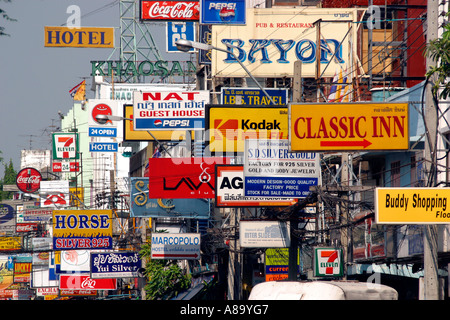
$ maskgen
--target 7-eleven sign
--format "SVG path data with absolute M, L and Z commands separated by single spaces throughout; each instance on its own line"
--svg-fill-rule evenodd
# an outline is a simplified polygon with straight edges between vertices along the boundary
M 343 277 L 343 272 L 342 249 L 330 248 L 326 248 L 322 247 L 320 248 L 314 248 L 314 276 L 319 277 Z
M 78 154 L 78 133 L 53 133 L 53 159 L 78 159 L 79 155 Z

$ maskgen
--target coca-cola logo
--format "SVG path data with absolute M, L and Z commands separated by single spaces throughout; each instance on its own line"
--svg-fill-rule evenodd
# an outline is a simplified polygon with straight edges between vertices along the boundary
M 146 19 L 173 20 L 199 20 L 199 1 L 142 1 L 142 14 L 141 18 L 145 20 Z
M 25 168 L 20 171 L 19 172 L 16 177 L 16 184 L 20 191 L 28 193 L 32 193 L 38 191 L 40 187 L 40 183 L 42 179 L 41 173 L 37 170 L 33 168 Z

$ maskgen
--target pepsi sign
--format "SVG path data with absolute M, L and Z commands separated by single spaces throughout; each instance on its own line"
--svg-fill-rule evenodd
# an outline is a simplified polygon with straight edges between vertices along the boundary
M 246 6 L 244 0 L 227 1 L 219 0 L 201 0 L 201 4 L 200 21 L 201 24 L 222 24 L 245 25 L 246 23 Z

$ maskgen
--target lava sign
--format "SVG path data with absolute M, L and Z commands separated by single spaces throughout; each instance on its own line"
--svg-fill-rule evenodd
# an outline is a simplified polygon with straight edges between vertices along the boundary
M 290 104 L 289 109 L 289 127 L 290 147 L 291 151 L 321 151 L 354 150 L 406 150 L 409 146 L 409 117 L 407 103 L 338 103 L 334 104 Z

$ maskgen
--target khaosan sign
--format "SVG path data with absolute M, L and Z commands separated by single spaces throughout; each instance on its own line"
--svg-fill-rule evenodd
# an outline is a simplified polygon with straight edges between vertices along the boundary
M 208 200 L 203 198 L 195 199 L 169 199 L 165 198 L 151 199 L 148 196 L 149 189 L 148 191 L 149 177 L 131 177 L 130 180 L 131 185 L 130 198 L 130 217 L 137 217 L 164 218 L 185 218 L 208 219 L 210 214 L 210 204 Z
M 446 224 L 450 223 L 450 188 L 375 188 L 375 216 L 377 224 Z
M 209 142 L 207 148 L 207 152 L 224 154 L 238 152 L 244 152 L 244 145 L 245 139 L 287 139 L 288 135 L 288 107 L 247 106 L 211 105 L 206 105 L 206 138 Z
M 334 103 L 329 104 L 289 104 L 289 134 L 291 151 L 332 151 L 355 150 L 405 150 L 409 148 L 409 115 L 407 103 Z
M 85 27 L 73 28 L 58 26 L 44 27 L 45 35 L 45 47 L 75 47 L 98 48 L 114 48 L 114 27 L 107 28 L 103 27 Z
M 333 77 L 337 67 L 344 64 L 353 65 L 351 57 L 356 55 L 356 28 L 353 23 L 357 21 L 357 9 L 335 9 L 310 7 L 286 8 L 248 8 L 246 25 L 213 25 L 211 38 L 213 46 L 233 53 L 212 50 L 212 70 L 213 76 L 224 77 L 244 77 L 248 76 L 237 60 L 241 62 L 254 77 L 292 77 L 294 72 L 294 62 L 298 60 L 302 62 L 302 77 L 315 77 L 317 57 L 320 64 L 320 74 L 325 77 Z M 320 43 L 318 49 L 317 40 L 318 31 L 320 34 Z M 321 19 L 320 30 L 315 22 Z
M 293 153 L 289 152 L 289 143 L 287 139 L 272 140 L 246 139 L 245 144 L 244 179 L 244 190 L 246 196 L 259 196 L 293 198 L 306 198 L 310 193 L 309 188 L 318 184 L 320 173 L 320 158 L 318 153 L 299 152 Z
M 134 92 L 134 106 L 133 110 L 134 120 L 134 130 L 204 130 L 205 109 L 205 105 L 209 103 L 209 91 L 202 90 L 198 91 L 177 90 L 167 91 L 159 91 Z
M 58 250 L 96 249 L 112 249 L 112 210 L 53 210 L 53 249 Z

